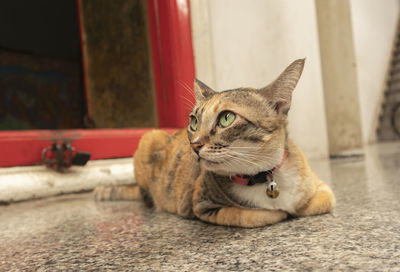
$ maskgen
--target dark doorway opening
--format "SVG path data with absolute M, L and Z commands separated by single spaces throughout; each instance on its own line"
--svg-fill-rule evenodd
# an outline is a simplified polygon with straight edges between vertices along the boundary
M 64 129 L 83 128 L 86 111 L 85 95 L 83 85 L 83 78 L 78 15 L 76 0 L 9 0 L 0 2 L 0 130 L 49 129 Z

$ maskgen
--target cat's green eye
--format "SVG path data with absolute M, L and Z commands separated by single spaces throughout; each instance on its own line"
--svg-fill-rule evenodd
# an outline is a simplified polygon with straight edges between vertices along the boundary
M 194 116 L 190 116 L 190 128 L 192 131 L 196 131 L 197 130 L 198 122 L 196 117 Z
M 220 114 L 220 115 L 218 124 L 222 127 L 224 128 L 227 127 L 232 124 L 236 117 L 236 116 L 233 112 L 227 111 L 224 112 Z

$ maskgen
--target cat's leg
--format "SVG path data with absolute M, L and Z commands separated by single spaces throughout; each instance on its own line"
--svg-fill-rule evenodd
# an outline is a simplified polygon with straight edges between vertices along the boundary
M 300 216 L 306 216 L 326 213 L 330 212 L 334 208 L 336 200 L 334 195 L 331 189 L 328 185 L 321 181 L 320 181 L 317 186 L 316 192 L 312 198 L 302 207 L 296 211 L 295 215 Z
M 253 209 L 248 209 L 233 207 L 224 207 L 220 208 L 215 208 L 207 210 L 200 212 L 195 207 L 194 211 L 197 217 L 204 221 L 216 224 L 228 226 L 233 226 L 249 228 L 258 227 L 274 224 L 287 218 L 287 213 L 283 211 L 277 210 Z
M 135 154 L 134 155 L 134 172 L 135 178 L 138 184 L 144 189 L 149 190 L 149 186 L 152 180 L 153 182 L 155 177 L 159 177 L 162 175 L 160 173 L 161 165 L 165 164 L 165 153 L 164 149 L 165 147 L 171 139 L 170 135 L 164 131 L 160 130 L 152 130 L 142 136 Z
M 97 186 L 93 191 L 95 199 L 100 201 L 111 200 L 138 200 L 142 198 L 142 194 L 139 186 L 135 184 L 134 185 L 130 185 L 110 186 Z
M 183 190 L 176 189 L 176 194 L 180 196 L 175 199 L 176 205 L 176 210 L 177 214 L 185 218 L 195 218 L 195 216 L 193 212 L 193 205 L 192 200 L 193 194 L 193 190 L 189 190 L 184 188 L 181 189 Z

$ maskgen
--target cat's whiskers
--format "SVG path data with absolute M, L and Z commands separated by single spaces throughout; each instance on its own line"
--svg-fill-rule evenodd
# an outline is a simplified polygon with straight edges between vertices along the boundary
M 247 156 L 256 157 L 258 158 L 261 154 L 261 150 L 247 149 L 239 149 L 233 150 L 229 148 L 227 148 L 227 152 L 228 150 L 229 152 L 243 156 Z
M 246 156 L 250 156 L 255 158 L 259 157 L 260 154 L 259 154 L 252 152 L 246 152 L 242 150 L 240 150 L 240 152 L 233 150 L 232 150 L 229 148 L 224 148 L 223 151 L 215 152 L 217 151 L 211 150 L 207 150 L 205 153 L 215 155 L 213 154 L 218 154 L 218 156 L 222 156 L 225 154 L 230 152 L 232 156 L 233 155 Z
M 228 151 L 228 155 L 230 152 L 230 155 L 242 157 L 246 156 L 247 157 L 253 159 L 259 159 L 259 156 L 258 155 L 242 152 L 237 152 L 230 150 L 232 151 Z
M 194 91 L 184 82 L 182 80 L 178 80 L 178 82 L 187 92 L 188 93 L 190 94 L 193 99 L 195 99 Z
M 186 109 L 189 109 L 187 110 L 192 111 L 193 110 L 193 106 L 189 105 L 187 102 L 183 101 Z
M 231 160 L 231 162 L 233 165 L 229 172 L 231 172 L 235 174 L 240 173 L 248 173 L 261 171 L 259 170 L 263 168 L 263 167 L 257 163 L 256 163 L 252 161 L 248 161 L 242 158 L 238 158 L 232 157 Z
M 235 152 L 237 153 L 254 154 L 260 155 L 261 154 L 257 151 L 263 152 L 262 148 L 258 148 L 258 150 L 257 149 L 249 148 L 238 148 L 226 147 L 225 149 L 229 151 Z
M 234 147 L 231 146 L 227 148 L 238 149 L 259 149 L 262 147 Z
M 233 153 L 234 154 L 242 156 L 246 156 L 251 157 L 258 160 L 263 161 L 273 159 L 274 157 L 270 155 L 261 154 L 252 152 L 247 152 L 243 151 L 237 152 L 239 151 L 230 150 L 228 147 L 227 149 L 228 151 Z
M 186 96 L 180 95 L 180 97 L 184 99 L 188 102 L 189 102 L 189 103 L 193 109 L 194 105 L 195 106 L 194 102 L 185 97 Z
M 190 110 L 192 110 L 195 106 L 195 97 L 193 92 L 183 81 L 179 80 L 178 81 L 178 82 L 190 96 L 191 97 L 187 97 L 183 95 L 180 95 L 180 97 L 184 99 L 188 102 L 189 102 L 190 106 Z
M 235 161 L 236 159 L 236 161 L 240 161 L 252 164 L 256 166 L 261 169 L 262 169 L 262 165 L 259 164 L 253 161 L 240 157 L 239 157 L 226 153 L 225 155 L 231 158 Z
M 239 153 L 237 152 L 233 153 L 231 150 L 232 154 L 226 154 L 232 157 L 239 159 L 237 160 L 256 163 L 258 165 L 259 169 L 264 169 L 266 166 L 266 164 L 272 161 L 274 161 L 274 157 L 270 156 L 256 156 L 252 154 Z
M 234 163 L 230 160 L 225 160 L 224 163 L 228 165 L 227 166 L 231 169 L 236 169 L 237 168 Z
M 235 158 L 241 162 L 248 162 L 258 166 L 258 167 L 265 168 L 260 165 L 264 162 L 262 160 L 250 159 L 239 157 L 234 156 L 230 155 L 232 157 L 230 158 Z

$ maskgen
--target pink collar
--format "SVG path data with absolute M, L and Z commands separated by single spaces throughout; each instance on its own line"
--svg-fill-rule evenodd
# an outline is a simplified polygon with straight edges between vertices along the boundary
M 281 168 L 284 162 L 284 160 L 286 156 L 286 151 L 284 150 L 281 161 L 277 166 L 267 171 L 264 171 L 252 176 L 248 175 L 238 174 L 234 176 L 231 177 L 231 179 L 241 186 L 251 186 L 258 183 L 262 183 L 267 182 L 267 177 L 273 178 L 275 172 Z

